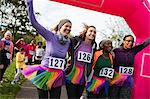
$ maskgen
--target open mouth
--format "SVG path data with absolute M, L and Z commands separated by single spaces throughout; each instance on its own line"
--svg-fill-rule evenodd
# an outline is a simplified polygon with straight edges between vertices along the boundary
M 89 35 L 91 39 L 94 39 L 96 37 L 93 35 Z
M 71 30 L 66 29 L 64 32 L 68 34 L 68 32 L 69 34 Z

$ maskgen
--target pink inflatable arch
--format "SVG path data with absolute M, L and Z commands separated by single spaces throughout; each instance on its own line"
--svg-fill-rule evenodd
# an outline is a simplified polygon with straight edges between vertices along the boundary
M 54 1 L 71 5 L 80 7 L 97 11 L 106 13 L 123 17 L 126 21 L 127 23 L 134 33 L 137 39 L 136 38 L 136 43 L 140 42 L 147 38 L 149 35 L 150 37 L 150 4 L 148 0 L 51 0 Z M 150 46 L 149 46 L 136 55 L 135 62 L 135 73 L 134 77 L 135 81 L 135 85 L 133 89 L 133 91 L 132 98 L 137 99 L 150 99 L 150 61 L 149 63 L 150 57 Z

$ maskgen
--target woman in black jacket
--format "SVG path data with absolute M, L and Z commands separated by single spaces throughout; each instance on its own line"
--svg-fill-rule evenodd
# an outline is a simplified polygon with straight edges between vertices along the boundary
M 84 90 L 85 86 L 86 80 L 88 80 L 88 78 L 91 72 L 92 66 L 92 62 L 93 54 L 96 48 L 95 38 L 96 36 L 96 28 L 93 26 L 89 26 L 85 25 L 85 29 L 80 35 L 80 36 L 73 37 L 71 40 L 70 51 L 69 51 L 71 55 L 71 64 L 67 70 L 66 71 L 67 75 L 66 76 L 66 85 L 68 97 L 68 99 L 80 99 L 81 96 Z
M 134 37 L 131 35 L 127 35 L 123 38 L 123 42 L 120 48 L 117 48 L 113 50 L 114 54 L 115 54 L 114 63 L 114 67 L 116 74 L 114 75 L 116 75 L 112 81 L 111 84 L 113 84 L 112 93 L 112 98 L 115 99 L 130 99 L 131 95 L 131 91 L 134 83 L 133 79 L 134 67 L 134 59 L 135 55 L 150 44 L 150 37 L 148 37 L 148 39 L 141 43 L 135 46 L 133 46 L 134 41 Z

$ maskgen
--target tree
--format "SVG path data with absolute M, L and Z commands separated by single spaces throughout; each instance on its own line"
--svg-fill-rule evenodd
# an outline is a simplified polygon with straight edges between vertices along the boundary
M 119 47 L 121 44 L 124 36 L 128 34 L 132 34 L 134 37 L 133 33 L 123 18 L 119 17 L 117 17 L 113 16 L 112 18 L 112 16 L 110 17 L 109 18 L 106 22 L 105 21 L 106 25 L 107 28 L 100 31 L 99 31 L 101 35 L 102 33 L 102 38 L 111 39 L 113 42 L 113 46 L 115 47 Z
M 33 28 L 29 22 L 28 16 L 27 15 L 26 6 L 24 0 L 1 0 L 0 3 L 1 4 L 0 9 L 0 26 L 2 29 L 7 28 L 7 29 L 11 29 L 14 36 L 15 38 L 16 34 L 17 33 L 23 34 L 30 33 L 36 34 L 36 32 L 34 28 Z

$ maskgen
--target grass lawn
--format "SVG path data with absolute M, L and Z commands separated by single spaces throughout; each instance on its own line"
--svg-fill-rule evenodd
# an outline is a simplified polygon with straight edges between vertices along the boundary
M 15 65 L 15 61 L 16 61 L 14 58 L 13 62 L 7 69 L 4 76 L 4 81 L 0 86 L 0 99 L 15 99 L 15 97 L 18 91 L 20 90 L 21 86 L 19 84 L 11 85 L 11 81 L 13 80 L 15 73 L 15 68 L 16 70 Z M 22 76 L 19 82 L 20 82 L 21 85 L 25 80 L 26 79 Z

